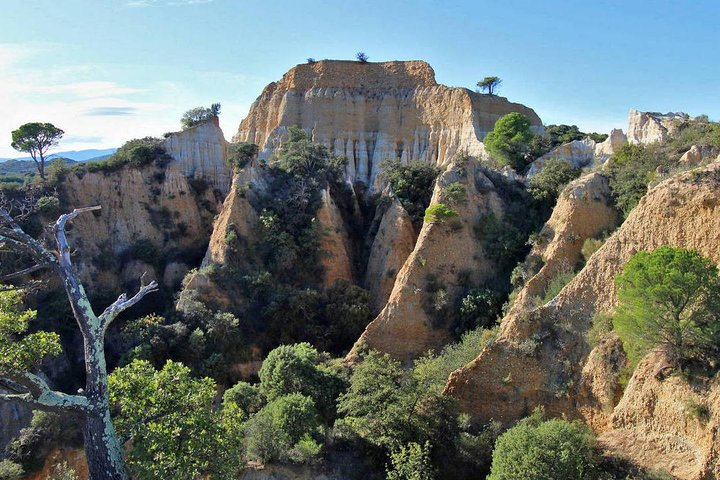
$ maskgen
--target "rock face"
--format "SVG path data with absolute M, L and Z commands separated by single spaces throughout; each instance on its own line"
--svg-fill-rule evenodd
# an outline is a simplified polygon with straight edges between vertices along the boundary
M 461 407 L 480 421 L 494 419 L 509 424 L 530 412 L 535 405 L 544 404 L 548 414 L 591 417 L 594 425 L 608 425 L 610 421 L 608 408 L 595 408 L 607 402 L 594 398 L 593 392 L 607 389 L 594 387 L 592 382 L 580 381 L 594 376 L 582 371 L 587 362 L 590 349 L 584 336 L 590 326 L 593 312 L 611 312 L 616 302 L 614 279 L 625 263 L 634 253 L 644 250 L 650 251 L 663 245 L 694 249 L 720 263 L 720 253 L 717 248 L 720 241 L 720 162 L 716 161 L 706 168 L 690 171 L 660 183 L 643 198 L 624 223 L 590 259 L 582 271 L 549 303 L 530 312 L 515 312 L 503 320 L 499 336 L 493 344 L 485 348 L 475 360 L 452 374 L 445 391 L 459 400 Z M 629 384 L 625 396 L 634 391 Z M 636 404 L 634 408 L 643 409 L 642 404 Z
M 207 121 L 186 130 L 170 134 L 166 139 L 163 146 L 168 154 L 173 157 L 181 172 L 188 178 L 205 180 L 214 188 L 226 195 L 230 188 L 232 173 L 226 162 L 227 150 L 227 143 L 219 126 L 219 121 L 216 116 Z
M 613 129 L 606 140 L 600 143 L 595 143 L 594 150 L 595 162 L 598 164 L 603 164 L 617 151 L 628 142 L 627 136 L 626 136 L 621 129 Z
M 690 117 L 684 113 L 671 113 L 663 114 L 655 112 L 640 112 L 633 109 L 629 110 L 628 125 L 628 142 L 635 144 L 651 144 L 665 141 L 676 131 L 679 123 L 683 120 L 687 120 Z
M 445 203 L 457 212 L 458 216 L 441 222 L 424 222 L 414 248 L 397 275 L 389 300 L 379 315 L 368 326 L 356 344 L 355 350 L 362 345 L 388 353 L 395 358 L 404 361 L 412 360 L 431 348 L 438 349 L 450 339 L 450 329 L 443 309 L 455 304 L 467 284 L 481 284 L 493 275 L 494 265 L 486 256 L 480 243 L 475 236 L 474 228 L 484 215 L 492 213 L 498 218 L 503 218 L 504 205 L 493 184 L 473 162 L 466 165 L 451 164 L 437 181 L 430 205 Z M 464 198 L 454 203 L 449 203 L 445 195 L 445 187 L 454 183 L 462 184 L 465 191 Z
M 71 244 L 80 251 L 81 259 L 79 267 L 83 281 L 92 288 L 100 283 L 109 288 L 117 288 L 122 282 L 121 275 L 99 275 L 99 266 L 109 263 L 122 256 L 138 241 L 149 241 L 165 259 L 174 254 L 176 262 L 185 260 L 182 252 L 196 252 L 203 249 L 209 236 L 209 226 L 215 211 L 216 199 L 211 189 L 200 192 L 194 191 L 177 163 L 171 162 L 162 172 L 152 167 L 139 169 L 127 167 L 107 175 L 101 172 L 87 172 L 81 178 L 71 173 L 63 185 L 63 203 L 67 209 L 100 204 L 103 208 L 94 215 L 81 215 L 73 221 L 72 230 L 68 232 Z M 155 272 L 155 277 L 162 278 L 163 272 Z
M 324 268 L 323 283 L 324 287 L 329 288 L 338 280 L 353 281 L 352 256 L 352 246 L 340 210 L 331 197 L 329 190 L 325 189 L 322 193 L 322 204 L 316 217 L 324 233 L 320 246 L 322 254 L 321 262 Z
M 696 145 L 692 145 L 692 147 L 680 157 L 679 162 L 685 165 L 697 165 L 701 163 L 711 152 L 710 148 L 703 147 Z
M 541 241 L 534 246 L 530 255 L 542 258 L 544 264 L 540 271 L 526 282 L 513 304 L 513 311 L 528 308 L 536 297 L 542 297 L 545 290 L 554 277 L 563 272 L 575 270 L 575 266 L 581 259 L 581 251 L 585 239 L 596 237 L 604 231 L 612 231 L 616 225 L 618 218 L 617 212 L 613 207 L 607 178 L 598 173 L 591 173 L 569 184 L 560 195 L 551 217 L 540 232 Z
M 380 162 L 385 159 L 420 160 L 444 165 L 459 151 L 464 150 L 471 155 L 482 156 L 484 151 L 481 141 L 498 118 L 510 112 L 519 112 L 527 116 L 536 131 L 541 131 L 542 123 L 533 110 L 500 97 L 479 94 L 463 88 L 450 88 L 436 83 L 433 69 L 423 61 L 368 63 L 323 60 L 310 64 L 298 65 L 286 73 L 281 80 L 268 85 L 252 106 L 248 116 L 241 123 L 234 140 L 256 143 L 261 147 L 261 157 L 266 157 L 281 142 L 288 127 L 297 125 L 311 134 L 313 141 L 324 144 L 336 154 L 348 157 L 347 175 L 349 183 L 360 182 L 373 186 Z
M 365 277 L 365 286 L 371 294 L 371 308 L 374 313 L 379 313 L 388 301 L 398 273 L 407 259 L 414 249 L 416 237 L 411 218 L 398 200 L 393 200 L 387 211 L 383 214 L 381 222 L 372 244 Z
M 32 418 L 32 410 L 24 405 L 6 402 L 0 402 L 0 434 L 0 452 L 4 452 L 6 447 L 10 444 L 12 440 L 16 438 L 22 429 L 30 425 Z M 0 389 L 0 393 L 7 393 L 5 389 Z
M 720 384 L 716 380 L 703 388 L 694 388 L 685 380 L 675 375 L 666 378 L 661 369 L 669 363 L 664 351 L 654 351 L 641 361 L 634 373 L 622 398 L 612 414 L 610 429 L 600 436 L 600 443 L 606 450 L 617 456 L 628 459 L 644 467 L 655 470 L 663 470 L 680 479 L 699 480 L 720 478 Z M 698 412 L 697 406 L 707 408 L 707 415 Z

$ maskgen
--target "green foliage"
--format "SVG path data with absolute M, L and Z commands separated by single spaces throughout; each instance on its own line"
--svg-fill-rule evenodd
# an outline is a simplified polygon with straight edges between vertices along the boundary
M 228 148 L 227 161 L 231 168 L 236 172 L 240 170 L 246 166 L 257 157 L 259 149 L 257 145 L 247 142 L 229 143 Z
M 561 125 L 548 125 L 545 129 L 545 136 L 549 139 L 550 145 L 550 149 L 554 148 L 563 144 L 589 137 L 596 142 L 601 142 L 608 138 L 608 134 L 588 133 L 582 133 L 576 125 Z
M 500 294 L 495 290 L 485 288 L 471 291 L 461 300 L 459 312 L 459 327 L 460 331 L 464 331 L 473 330 L 477 328 L 491 328 L 496 322 L 501 312 L 502 300 Z
M 493 456 L 491 473 L 487 480 L 514 480 L 518 479 L 537 480 L 571 479 L 586 480 L 599 478 L 595 448 L 595 438 L 589 428 L 580 423 L 556 419 L 544 421 L 537 415 L 533 415 L 507 431 L 498 438 Z
M 184 113 L 181 119 L 181 123 L 183 130 L 188 129 L 205 122 L 220 115 L 221 103 L 213 103 L 210 108 L 204 107 L 196 107 L 189 110 Z
M 697 420 L 704 425 L 708 423 L 712 417 L 712 413 L 708 405 L 704 403 L 698 403 L 692 399 L 688 399 L 685 403 L 688 415 L 692 418 Z
M 460 203 L 464 203 L 466 199 L 466 188 L 461 182 L 455 182 L 448 185 L 443 188 L 443 192 L 444 198 L 449 205 L 455 205 Z
M 279 164 L 279 168 L 291 175 L 308 180 L 313 180 L 320 185 L 324 182 L 338 182 L 342 178 L 347 160 L 343 157 L 337 157 L 331 154 L 326 146 L 312 142 L 309 135 L 304 132 L 300 127 L 292 126 L 288 129 L 289 139 L 281 144 L 271 159 Z
M 514 257 L 518 249 L 522 248 L 524 244 L 521 233 L 512 225 L 502 221 L 493 212 L 482 216 L 479 220 L 476 226 L 475 231 L 476 236 L 481 243 L 487 256 L 491 259 L 498 261 Z
M 77 474 L 72 468 L 68 466 L 67 462 L 62 462 L 54 467 L 50 477 L 48 477 L 48 480 L 78 480 Z
M 545 289 L 542 301 L 543 304 L 547 303 L 556 297 L 560 292 L 575 276 L 575 272 L 569 270 L 565 271 L 562 271 L 556 274 L 548 283 Z
M 430 353 L 416 360 L 414 366 L 414 376 L 423 379 L 423 388 L 432 393 L 441 394 L 446 384 L 450 373 L 464 366 L 476 358 L 481 351 L 494 340 L 497 334 L 497 329 L 476 328 L 463 334 L 459 342 L 447 345 L 438 355 Z
M 22 125 L 11 133 L 12 139 L 11 147 L 18 151 L 29 153 L 32 158 L 36 161 L 41 178 L 45 180 L 45 155 L 50 147 L 57 145 L 64 132 L 50 123 L 31 122 Z
M 161 257 L 158 248 L 153 242 L 153 241 L 147 238 L 142 238 L 135 241 L 128 249 L 128 255 L 132 258 L 153 265 L 157 263 Z
M 104 161 L 83 163 L 72 168 L 79 173 L 85 170 L 92 172 L 101 172 L 108 173 L 116 171 L 126 166 L 134 168 L 141 168 L 151 164 L 162 167 L 169 162 L 171 158 L 166 152 L 163 146 L 164 140 L 159 138 L 149 137 L 130 140 L 123 145 L 111 156 Z
M 160 371 L 156 371 L 148 362 L 135 361 L 129 365 L 115 370 L 109 377 L 110 401 L 117 413 L 114 422 L 119 434 L 130 440 L 126 459 L 134 477 L 140 480 L 173 478 L 190 480 L 207 474 L 227 479 L 238 470 L 240 463 L 241 427 L 242 413 L 231 408 L 218 411 L 213 408 L 213 402 L 216 392 L 214 382 L 208 378 L 194 378 L 190 376 L 190 370 L 181 364 L 170 361 Z
M 225 391 L 223 397 L 223 404 L 226 405 L 231 403 L 235 405 L 248 416 L 255 413 L 261 409 L 266 400 L 260 390 L 259 386 L 241 381 Z
M 653 178 L 657 168 L 668 165 L 668 158 L 657 150 L 643 145 L 625 144 L 614 155 L 608 165 L 609 186 L 617 207 L 627 217 L 647 191 L 648 184 Z
M 437 203 L 439 204 L 432 205 L 427 208 L 425 212 L 424 219 L 425 223 L 442 223 L 446 220 L 458 216 L 458 213 L 450 208 L 446 205 L 441 203 Z
M 20 480 L 24 473 L 22 466 L 13 462 L 9 460 L 2 460 L 0 463 L 0 480 Z
M 586 264 L 590 259 L 592 255 L 603 246 L 607 238 L 588 238 L 584 241 L 581 249 L 581 253 Z
M 391 453 L 391 467 L 387 471 L 387 480 L 431 480 L 435 478 L 435 472 L 430 459 L 431 444 L 427 441 L 422 445 L 414 442 L 410 442 Z
M 522 114 L 516 112 L 512 112 L 500 118 L 495 124 L 493 130 L 488 133 L 484 140 L 484 143 L 489 153 L 502 165 L 509 165 L 520 173 L 527 166 L 525 155 L 528 151 L 529 144 L 534 135 L 530 128 L 530 120 Z
M 271 351 L 265 359 L 259 372 L 260 382 L 260 391 L 268 401 L 272 401 L 282 396 L 294 393 L 301 393 L 313 399 L 315 404 L 326 420 L 334 419 L 335 407 L 335 400 L 346 385 L 341 376 L 326 365 L 327 358 L 308 343 L 300 343 L 292 345 L 282 345 Z
M 59 335 L 43 331 L 27 334 L 30 321 L 35 319 L 36 311 L 23 309 L 22 292 L 15 290 L 0 291 L 0 376 L 26 371 L 39 365 L 47 356 L 58 356 L 61 352 Z
M 717 268 L 712 261 L 695 251 L 664 246 L 652 252 L 639 252 L 628 261 L 622 272 L 616 279 L 618 294 L 618 304 L 613 321 L 614 327 L 621 339 L 631 362 L 635 364 L 643 354 L 656 346 L 670 348 L 678 360 L 681 368 L 696 364 L 706 368 L 717 364 L 720 354 L 720 276 Z
M 558 158 L 552 158 L 545 162 L 541 171 L 530 179 L 528 189 L 528 193 L 537 201 L 552 207 L 565 186 L 571 181 L 579 177 L 581 170 L 574 168 L 567 162 Z
M 248 457 L 265 462 L 277 460 L 288 460 L 292 449 L 296 459 L 307 462 L 312 453 L 319 454 L 319 446 L 312 440 L 312 435 L 318 434 L 320 430 L 319 418 L 312 399 L 299 393 L 291 393 L 272 400 L 248 421 L 246 430 Z
M 490 95 L 493 95 L 502 82 L 500 78 L 496 76 L 488 76 L 483 78 L 483 80 L 479 81 L 476 85 L 480 90 L 485 91 Z
M 517 265 L 512 271 L 510 281 L 514 288 L 521 288 L 526 282 L 540 271 L 544 265 L 544 262 L 541 256 L 532 254 L 528 256 L 525 260 Z
M 386 159 L 381 164 L 381 178 L 388 182 L 393 192 L 416 225 L 421 223 L 426 209 L 430 202 L 435 181 L 439 173 L 438 168 L 426 162 L 416 161 L 403 164 L 398 160 Z
M 601 341 L 609 335 L 613 329 L 612 316 L 601 312 L 596 312 L 592 318 L 591 326 L 587 333 L 588 344 L 593 348 L 598 345 Z
M 48 455 L 55 449 L 59 447 L 73 447 L 80 448 L 84 443 L 76 417 L 67 415 L 34 410 L 30 426 L 21 430 L 20 434 L 8 448 L 8 452 L 14 461 L 21 463 L 26 472 L 39 470 L 43 465 Z
M 711 122 L 705 117 L 700 116 L 693 119 L 688 119 L 683 121 L 678 125 L 678 129 L 669 140 L 667 145 L 671 152 L 675 154 L 681 154 L 687 151 L 691 146 L 696 145 L 704 149 L 707 149 L 713 152 L 712 158 L 720 149 L 720 123 L 715 122 Z

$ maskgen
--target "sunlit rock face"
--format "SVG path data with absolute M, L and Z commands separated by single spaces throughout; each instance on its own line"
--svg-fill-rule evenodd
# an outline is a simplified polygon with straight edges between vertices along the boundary
M 370 63 L 325 60 L 296 66 L 285 74 L 280 81 L 269 84 L 252 106 L 248 116 L 242 121 L 233 140 L 257 143 L 261 149 L 261 157 L 268 157 L 284 138 L 288 127 L 297 125 L 311 134 L 313 141 L 324 144 L 336 154 L 348 157 L 347 180 L 373 186 L 383 159 L 392 158 L 407 161 L 417 160 L 444 165 L 458 152 L 465 151 L 472 156 L 485 156 L 482 140 L 500 117 L 511 112 L 518 112 L 528 116 L 535 131 L 542 131 L 542 122 L 532 109 L 497 96 L 479 94 L 464 88 L 452 88 L 437 84 L 432 66 L 422 61 Z
M 686 120 L 690 117 L 686 114 L 681 112 L 663 114 L 655 112 L 642 112 L 632 109 L 630 109 L 628 119 L 628 142 L 634 144 L 649 144 L 662 142 L 668 139 L 677 129 L 682 120 Z

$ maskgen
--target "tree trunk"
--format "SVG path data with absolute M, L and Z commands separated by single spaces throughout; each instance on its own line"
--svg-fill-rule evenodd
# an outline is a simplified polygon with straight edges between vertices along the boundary
M 110 418 L 109 410 L 87 415 L 84 420 L 83 429 L 84 442 L 90 480 L 125 480 L 129 479 L 122 456 L 122 450 Z
M 86 395 L 92 406 L 92 410 L 86 417 L 83 430 L 85 448 L 91 480 L 128 480 L 129 478 L 124 462 L 122 448 L 111 420 L 108 400 L 109 396 L 104 346 L 104 340 L 105 332 L 100 320 L 90 312 L 82 312 L 91 315 L 87 320 L 88 332 L 83 332 L 85 339 Z

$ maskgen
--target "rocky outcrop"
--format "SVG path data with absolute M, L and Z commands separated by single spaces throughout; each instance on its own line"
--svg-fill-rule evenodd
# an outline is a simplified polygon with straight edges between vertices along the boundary
M 436 83 L 433 69 L 427 63 L 420 61 L 369 63 L 324 60 L 308 64 L 298 65 L 286 73 L 281 80 L 268 85 L 252 106 L 248 115 L 241 123 L 233 140 L 257 143 L 261 148 L 261 157 L 266 157 L 281 142 L 288 127 L 297 125 L 311 134 L 313 141 L 324 144 L 336 154 L 348 157 L 347 175 L 349 183 L 360 182 L 373 186 L 381 162 L 385 159 L 420 160 L 444 165 L 448 163 L 455 153 L 462 151 L 478 156 L 484 155 L 482 140 L 498 118 L 510 112 L 519 112 L 527 116 L 536 132 L 542 130 L 542 123 L 533 110 L 500 97 L 479 94 L 463 88 L 450 88 Z
M 100 271 L 128 252 L 139 241 L 150 242 L 161 256 L 157 259 L 189 263 L 196 262 L 197 251 L 203 251 L 210 233 L 209 228 L 218 201 L 211 188 L 200 192 L 193 188 L 177 163 L 172 162 L 163 169 L 152 166 L 140 168 L 125 167 L 111 174 L 100 172 L 89 172 L 68 175 L 62 187 L 63 208 L 69 210 L 78 207 L 99 205 L 103 208 L 93 215 L 82 215 L 74 220 L 69 235 L 71 244 L 78 249 L 81 259 L 79 266 L 82 279 L 91 288 L 97 286 L 99 282 L 111 290 L 120 287 L 123 275 L 101 275 Z M 161 279 L 164 271 L 156 271 L 153 276 Z
M 527 309 L 538 297 L 542 297 L 549 283 L 559 274 L 574 270 L 581 258 L 581 251 L 585 240 L 613 230 L 618 222 L 618 215 L 613 205 L 607 178 L 598 173 L 591 173 L 569 184 L 560 195 L 551 217 L 540 232 L 539 240 L 533 247 L 529 256 L 536 258 L 541 258 L 544 264 L 540 270 L 526 282 L 513 304 L 513 311 L 517 309 Z
M 6 448 L 19 434 L 22 429 L 29 426 L 32 419 L 32 410 L 25 405 L 7 402 L 0 402 L 0 432 L 0 452 L 4 452 Z M 0 388 L 0 393 L 9 393 L 5 390 Z
M 680 376 L 666 376 L 662 369 L 670 363 L 664 351 L 654 351 L 641 361 L 630 380 L 623 396 L 611 416 L 611 428 L 600 436 L 600 445 L 610 454 L 627 459 L 648 469 L 664 471 L 676 478 L 688 480 L 720 479 L 720 382 L 717 378 L 705 386 L 693 386 Z
M 473 161 L 464 166 L 453 162 L 437 181 L 430 206 L 445 203 L 459 215 L 442 221 L 424 223 L 414 248 L 399 272 L 388 301 L 381 313 L 370 323 L 356 344 L 354 352 L 363 345 L 387 353 L 395 358 L 405 361 L 412 360 L 428 350 L 441 348 L 450 339 L 450 327 L 446 310 L 456 303 L 468 284 L 479 285 L 491 278 L 494 273 L 493 262 L 487 259 L 482 246 L 475 236 L 474 229 L 486 214 L 493 213 L 498 219 L 503 217 L 504 205 L 492 182 Z M 460 183 L 465 189 L 464 198 L 451 203 L 446 199 L 445 188 L 452 183 Z
M 370 293 L 371 301 L 371 310 L 375 313 L 379 313 L 388 301 L 398 274 L 406 260 L 414 249 L 416 237 L 411 218 L 396 198 L 384 213 L 377 232 L 372 243 L 365 276 L 365 286 Z
M 628 141 L 621 129 L 613 129 L 605 141 L 597 143 L 588 137 L 582 140 L 576 140 L 559 146 L 532 162 L 526 174 L 527 179 L 531 178 L 539 173 L 543 168 L 546 161 L 555 158 L 563 160 L 569 164 L 574 168 L 595 168 L 604 165 L 613 154 Z
M 226 195 L 229 191 L 233 173 L 226 163 L 227 149 L 227 143 L 219 126 L 219 121 L 216 116 L 198 125 L 182 131 L 169 134 L 163 145 L 167 153 L 172 157 L 182 173 L 188 178 L 201 179 L 207 182 L 214 188 Z
M 665 114 L 654 112 L 642 112 L 632 109 L 629 111 L 628 124 L 628 133 L 627 137 L 629 142 L 635 144 L 649 144 L 662 142 L 668 139 L 677 129 L 682 120 L 686 120 L 690 117 L 684 113 L 674 113 L 672 112 Z
M 530 412 L 535 405 L 545 405 L 548 414 L 578 417 L 585 408 L 592 409 L 593 423 L 600 425 L 609 423 L 608 412 L 591 407 L 592 403 L 603 404 L 602 398 L 591 402 L 586 397 L 593 397 L 586 382 L 581 395 L 578 390 L 590 350 L 585 337 L 595 311 L 610 312 L 616 303 L 614 279 L 625 263 L 634 253 L 644 250 L 650 251 L 664 245 L 695 249 L 720 264 L 720 253 L 716 247 L 720 242 L 720 162 L 716 161 L 706 168 L 693 170 L 667 180 L 654 187 L 640 202 L 625 222 L 590 259 L 585 267 L 551 302 L 530 312 L 517 312 L 504 319 L 497 340 L 483 350 L 475 360 L 452 374 L 445 389 L 447 393 L 457 398 L 462 408 L 481 422 L 493 419 L 509 424 Z M 584 396 L 587 402 L 584 406 L 576 401 Z
M 321 255 L 321 263 L 324 269 L 323 278 L 323 287 L 328 288 L 338 280 L 353 281 L 352 260 L 352 247 L 341 212 L 331 196 L 329 190 L 325 189 L 322 193 L 322 204 L 316 215 L 317 220 L 323 233 L 320 245 Z
M 711 154 L 711 149 L 709 148 L 696 145 L 692 145 L 691 148 L 682 155 L 679 160 L 680 164 L 687 165 L 699 165 L 706 158 Z

